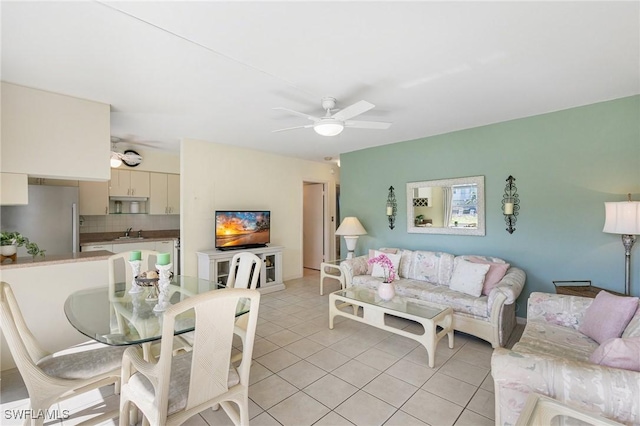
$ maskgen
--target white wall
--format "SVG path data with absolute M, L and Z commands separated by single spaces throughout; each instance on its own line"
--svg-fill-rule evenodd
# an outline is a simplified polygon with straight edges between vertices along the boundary
M 183 275 L 197 275 L 196 251 L 214 248 L 214 211 L 228 209 L 271 210 L 271 245 L 284 246 L 283 261 L 283 276 L 285 280 L 302 277 L 303 181 L 328 182 L 329 218 L 335 215 L 335 176 L 331 172 L 335 164 L 306 161 L 232 146 L 189 139 L 183 139 L 181 149 L 181 234 Z M 326 228 L 335 230 L 335 225 L 328 222 Z M 331 246 L 330 253 L 335 251 Z

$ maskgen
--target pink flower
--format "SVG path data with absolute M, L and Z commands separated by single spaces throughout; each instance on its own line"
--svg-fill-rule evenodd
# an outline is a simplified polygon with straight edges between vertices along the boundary
M 386 254 L 383 253 L 379 255 L 368 260 L 368 264 L 379 264 L 383 269 L 385 277 L 384 278 L 384 282 L 393 282 L 395 279 L 395 270 L 393 264 Z

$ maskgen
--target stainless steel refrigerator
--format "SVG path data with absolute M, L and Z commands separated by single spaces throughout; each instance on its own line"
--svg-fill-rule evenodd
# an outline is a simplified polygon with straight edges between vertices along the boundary
M 54 255 L 79 252 L 78 201 L 78 187 L 35 185 L 28 185 L 28 205 L 22 206 L 3 206 L 0 210 L 0 226 L 3 231 L 16 231 L 38 244 L 41 250 L 46 250 L 45 255 Z M 18 256 L 23 256 L 27 255 L 24 247 L 19 248 Z

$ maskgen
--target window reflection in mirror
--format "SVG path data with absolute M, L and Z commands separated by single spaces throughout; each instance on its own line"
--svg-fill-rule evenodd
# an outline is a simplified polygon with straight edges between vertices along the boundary
M 484 176 L 407 183 L 407 232 L 426 233 L 474 235 L 484 235 Z

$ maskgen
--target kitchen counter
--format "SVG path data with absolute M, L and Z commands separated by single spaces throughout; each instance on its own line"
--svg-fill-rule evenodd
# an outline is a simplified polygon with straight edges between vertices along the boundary
M 26 268 L 38 266 L 47 266 L 68 263 L 86 262 L 89 261 L 104 260 L 108 259 L 113 253 L 106 251 L 95 251 L 91 252 L 82 252 L 59 255 L 54 255 L 38 256 L 34 258 L 30 256 L 22 257 L 18 257 L 16 262 L 9 263 L 6 259 L 0 266 L 0 270 L 14 269 L 19 268 Z
M 160 230 L 156 231 L 143 231 L 143 239 L 136 238 L 137 231 L 132 231 L 131 233 L 133 237 L 126 239 L 117 239 L 123 236 L 123 232 L 95 233 L 80 233 L 80 246 L 107 244 L 126 244 L 140 242 L 149 242 L 162 241 L 170 239 L 176 239 L 180 237 L 180 230 Z

